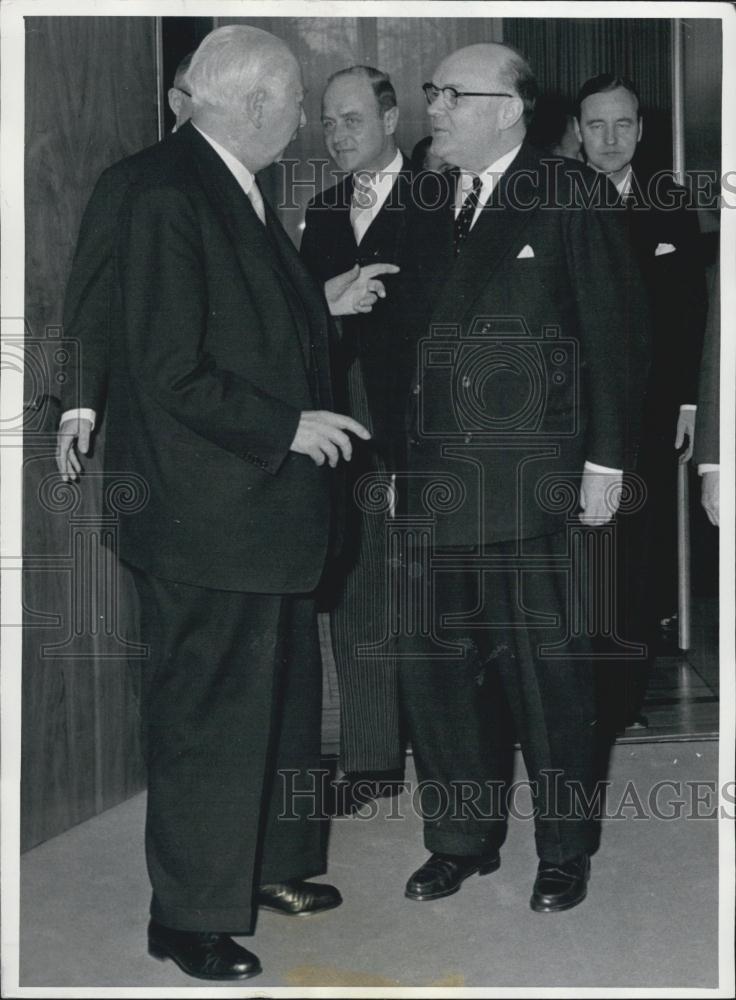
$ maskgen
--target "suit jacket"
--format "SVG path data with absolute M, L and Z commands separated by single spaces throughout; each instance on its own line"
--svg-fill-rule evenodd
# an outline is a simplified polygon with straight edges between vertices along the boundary
M 553 480 L 568 480 L 568 498 L 586 460 L 611 468 L 632 468 L 648 363 L 649 335 L 644 288 L 631 251 L 621 209 L 609 211 L 587 207 L 582 191 L 595 183 L 589 168 L 573 161 L 546 161 L 526 142 L 499 182 L 456 259 L 452 251 L 453 195 L 448 189 L 443 209 L 419 214 L 411 220 L 397 307 L 399 330 L 404 330 L 409 390 L 408 512 L 412 515 L 433 513 L 436 545 L 471 547 L 554 532 L 565 526 L 563 495 L 554 489 Z M 427 487 L 440 479 L 446 484 L 438 491 Z
M 164 578 L 217 589 L 278 593 L 310 591 L 318 581 L 324 561 L 329 529 L 329 472 L 289 450 L 302 410 L 331 407 L 328 361 L 329 318 L 324 300 L 273 213 L 267 208 L 268 228 L 263 226 L 233 176 L 206 140 L 189 124 L 142 154 L 137 183 L 128 189 L 120 216 L 113 295 L 106 465 L 110 474 L 136 473 L 147 484 L 147 503 L 120 518 L 119 555 L 133 565 Z
M 710 289 L 710 300 L 705 331 L 697 401 L 698 409 L 695 434 L 695 444 L 693 458 L 694 464 L 718 464 L 720 460 L 719 449 L 720 328 L 720 269 L 717 265 L 713 271 Z
M 148 159 L 146 150 L 119 161 L 106 169 L 97 181 L 82 218 L 72 266 L 65 293 L 63 317 L 65 337 L 73 339 L 79 344 L 78 365 L 70 368 L 60 390 L 62 411 L 82 407 L 94 409 L 99 416 L 105 398 L 109 364 L 108 339 L 112 318 L 110 314 L 115 276 L 114 249 L 118 230 L 120 213 L 129 187 L 135 183 Z
M 389 195 L 358 245 L 349 219 L 354 184 L 352 174 L 314 198 L 308 206 L 300 253 L 305 264 L 320 282 L 349 270 L 356 264 L 387 263 L 398 264 L 402 256 L 406 233 L 407 207 L 412 197 L 412 170 L 406 165 L 410 161 L 404 156 L 405 165 L 399 173 Z M 392 373 L 395 369 L 391 327 L 389 313 L 395 281 L 394 276 L 383 276 L 382 280 L 387 288 L 387 299 L 377 301 L 371 313 L 342 319 L 342 336 L 335 346 L 334 365 L 338 409 L 347 405 L 346 379 L 349 367 L 359 356 L 372 424 L 373 439 L 370 445 L 390 461 L 388 444 L 392 436 L 387 421 L 392 390 Z
M 648 433 L 659 431 L 674 442 L 677 414 L 681 404 L 696 404 L 699 365 L 702 348 L 707 302 L 704 266 L 700 249 L 700 235 L 696 211 L 685 207 L 687 191 L 664 173 L 651 178 L 632 178 L 633 200 L 627 210 L 631 236 L 646 285 L 652 321 L 652 361 L 647 389 L 645 426 Z

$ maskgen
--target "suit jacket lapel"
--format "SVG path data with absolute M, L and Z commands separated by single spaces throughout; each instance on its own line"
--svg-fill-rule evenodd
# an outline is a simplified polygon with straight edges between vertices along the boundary
M 242 271 L 251 283 L 258 285 L 258 274 L 262 274 L 264 280 L 290 280 L 305 307 L 305 314 L 297 312 L 294 316 L 307 370 L 311 366 L 312 354 L 311 339 L 309 325 L 321 309 L 322 325 L 324 325 L 324 308 L 319 290 L 299 260 L 297 253 L 265 199 L 268 233 L 258 217 L 249 199 L 222 160 L 202 136 L 193 127 L 185 126 L 178 134 L 190 145 L 203 187 L 208 193 L 218 216 L 230 237 Z
M 499 180 L 491 197 L 483 209 L 450 273 L 441 293 L 432 317 L 434 323 L 458 322 L 483 290 L 493 272 L 508 253 L 516 248 L 522 233 L 534 214 L 533 203 L 539 184 L 539 157 L 525 144 L 510 167 Z
M 364 234 L 360 244 L 357 248 L 357 254 L 362 257 L 378 255 L 377 260 L 384 254 L 385 262 L 395 262 L 398 254 L 403 228 L 406 222 L 406 213 L 401 209 L 406 208 L 410 194 L 411 171 L 404 167 L 399 173 L 382 207 Z

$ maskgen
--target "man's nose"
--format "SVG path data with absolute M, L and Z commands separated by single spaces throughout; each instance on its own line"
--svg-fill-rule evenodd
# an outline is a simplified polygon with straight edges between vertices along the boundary
M 431 117 L 437 116 L 445 111 L 444 100 L 442 93 L 439 93 L 435 99 L 428 105 L 427 113 Z
M 335 145 L 340 146 L 344 141 L 348 134 L 348 131 L 345 124 L 338 121 L 335 126 L 332 136 L 332 140 Z
M 606 127 L 604 139 L 607 145 L 613 145 L 616 141 L 616 137 L 615 130 L 613 126 Z

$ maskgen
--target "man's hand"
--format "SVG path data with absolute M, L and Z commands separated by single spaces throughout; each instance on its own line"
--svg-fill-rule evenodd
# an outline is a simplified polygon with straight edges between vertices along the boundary
M 77 452 L 85 455 L 89 452 L 90 439 L 93 426 L 90 420 L 83 418 L 71 418 L 62 422 L 57 433 L 56 463 L 64 481 L 76 481 L 83 470 Z
M 679 455 L 679 462 L 682 463 L 689 461 L 693 453 L 694 439 L 696 419 L 696 409 L 681 409 L 678 416 L 676 432 L 675 449 L 678 450 L 683 446 L 686 436 L 688 440 L 687 448 Z
M 290 450 L 310 457 L 319 467 L 327 461 L 334 469 L 341 457 L 346 461 L 350 461 L 352 453 L 352 444 L 347 432 L 351 432 L 365 440 L 369 440 L 371 436 L 368 430 L 351 417 L 327 411 L 303 411 Z
M 324 291 L 331 314 L 336 316 L 370 312 L 377 298 L 385 298 L 386 292 L 383 283 L 377 279 L 377 275 L 398 273 L 400 269 L 397 265 L 377 263 L 361 267 L 357 264 L 349 271 L 325 281 Z
M 719 527 L 719 470 L 705 471 L 702 476 L 701 493 L 701 503 L 710 521 L 714 526 Z
M 582 511 L 579 516 L 582 523 L 590 526 L 608 523 L 617 511 L 620 502 L 622 485 L 623 473 L 619 472 L 606 473 L 585 468 L 583 472 L 580 493 L 580 504 Z

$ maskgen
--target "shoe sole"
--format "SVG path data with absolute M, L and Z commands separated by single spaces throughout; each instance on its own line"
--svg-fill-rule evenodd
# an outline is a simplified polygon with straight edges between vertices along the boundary
M 583 894 L 571 901 L 560 904 L 553 904 L 549 905 L 535 904 L 533 897 L 530 901 L 530 907 L 534 912 L 541 913 L 546 913 L 561 912 L 573 908 L 584 901 L 587 896 L 587 887 Z
M 240 981 L 254 977 L 258 975 L 262 972 L 262 968 L 260 964 L 252 970 L 248 972 L 229 976 L 210 976 L 198 973 L 188 968 L 179 959 L 164 948 L 156 944 L 149 941 L 148 948 L 148 954 L 152 957 L 160 961 L 171 960 L 187 975 L 193 978 L 212 981 Z
M 258 910 L 266 910 L 283 916 L 292 917 L 307 917 L 330 911 L 338 907 L 342 904 L 342 899 L 341 901 L 327 905 L 312 909 L 296 911 L 291 911 L 279 908 L 266 903 L 258 903 Z
M 500 866 L 500 858 L 495 861 L 481 866 L 463 877 L 456 885 L 448 889 L 429 894 L 411 894 L 407 888 L 404 894 L 406 899 L 419 902 L 445 898 L 458 892 L 466 879 L 477 873 L 480 876 L 490 874 L 498 870 Z

